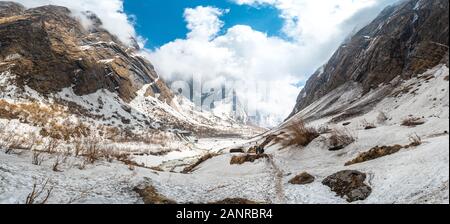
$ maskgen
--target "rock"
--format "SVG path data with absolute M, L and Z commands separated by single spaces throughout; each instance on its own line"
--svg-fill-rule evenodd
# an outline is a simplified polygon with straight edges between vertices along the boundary
M 364 200 L 370 195 L 372 190 L 370 186 L 366 185 L 364 182 L 366 178 L 366 174 L 362 173 L 358 171 L 350 170 L 345 170 L 336 173 L 324 179 L 321 183 L 331 188 L 331 190 L 341 197 L 345 198 L 349 202 L 353 202 L 359 200 Z
M 244 150 L 241 148 L 237 148 L 236 149 L 232 149 L 231 148 L 230 153 L 244 153 Z
M 329 147 L 329 151 L 338 151 L 343 149 L 346 147 L 343 145 L 337 145 L 339 146 L 334 146 L 330 148 Z
M 48 94 L 59 92 L 64 88 L 73 87 L 74 92 L 78 95 L 84 95 L 94 93 L 101 89 L 106 89 L 119 95 L 122 100 L 129 102 L 136 97 L 136 92 L 146 84 L 155 83 L 147 90 L 147 94 L 159 94 L 159 99 L 166 102 L 170 102 L 174 96 L 163 80 L 159 79 L 151 63 L 136 54 L 139 50 L 122 43 L 114 36 L 101 27 L 101 21 L 91 13 L 87 16 L 93 21 L 92 26 L 88 31 L 72 14 L 70 10 L 64 7 L 49 5 L 25 10 L 20 4 L 6 2 L 0 2 L 0 10 L 0 60 L 7 59 L 0 67 L 0 72 L 9 71 L 16 76 L 15 82 L 19 87 L 28 86 L 41 94 Z
M 290 184 L 303 185 L 308 184 L 314 182 L 315 178 L 315 177 L 305 172 L 302 173 L 296 176 L 289 181 Z
M 347 126 L 351 124 L 351 122 L 346 122 L 341 125 L 346 126 Z
M 238 156 L 233 156 L 230 162 L 230 165 L 236 164 L 240 164 L 238 165 L 248 162 L 253 162 L 259 159 L 264 158 L 268 158 L 270 157 L 266 154 L 259 154 L 255 155 L 251 154 L 244 154 L 246 155 Z
M 392 146 L 383 146 L 379 147 L 377 146 L 366 152 L 362 153 L 359 155 L 354 159 L 346 163 L 345 166 L 347 166 L 367 161 L 372 160 L 389 155 L 396 153 L 401 150 L 404 146 L 399 145 L 396 145 Z
M 377 18 L 342 44 L 328 62 L 311 76 L 297 98 L 297 103 L 289 117 L 291 117 L 334 90 L 345 88 L 347 92 L 356 88 L 360 89 L 363 95 L 382 84 L 398 83 L 403 79 L 408 79 L 429 69 L 434 67 L 440 63 L 448 64 L 449 8 L 449 0 L 424 1 L 418 0 L 409 0 L 388 7 L 381 12 Z M 307 116 L 302 116 L 303 120 L 316 119 L 335 114 L 348 114 L 347 117 L 357 116 L 360 108 L 351 113 L 341 110 L 352 103 L 350 99 L 348 104 L 342 104 L 340 97 L 343 93 L 334 97 L 331 102 L 340 102 L 336 110 L 330 111 L 328 106 L 313 112 Z M 381 99 L 387 95 L 379 95 Z M 414 7 L 420 5 L 419 9 Z

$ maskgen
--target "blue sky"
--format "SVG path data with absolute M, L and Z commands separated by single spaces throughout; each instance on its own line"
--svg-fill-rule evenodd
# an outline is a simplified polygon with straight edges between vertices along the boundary
M 223 9 L 229 9 L 230 12 L 222 16 L 221 20 L 225 23 L 224 28 L 221 32 L 225 32 L 229 28 L 235 25 L 249 25 L 255 30 L 266 33 L 271 36 L 283 36 L 281 30 L 284 21 L 279 17 L 279 11 L 274 7 L 269 5 L 260 7 L 256 7 L 245 5 L 238 5 L 228 0 L 168 0 L 162 1 L 148 0 L 124 0 L 124 7 L 127 14 L 136 16 L 136 23 L 135 27 L 138 34 L 148 39 L 145 47 L 152 49 L 159 47 L 173 40 L 185 38 L 188 31 L 186 27 L 186 23 L 183 17 L 184 8 L 194 8 L 200 5 L 205 5 L 212 6 Z

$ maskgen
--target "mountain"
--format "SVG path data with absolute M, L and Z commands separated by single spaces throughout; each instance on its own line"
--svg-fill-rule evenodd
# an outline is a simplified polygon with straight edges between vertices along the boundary
M 193 105 L 181 97 L 175 95 L 158 75 L 151 63 L 141 56 L 139 47 L 135 40 L 131 47 L 121 42 L 102 27 L 102 21 L 92 12 L 84 12 L 84 18 L 75 18 L 68 8 L 50 5 L 36 8 L 26 9 L 21 5 L 13 2 L 0 2 L 0 72 L 4 89 L 0 93 L 3 103 L 9 106 L 20 103 L 25 104 L 41 101 L 40 107 L 54 106 L 64 108 L 65 117 L 74 116 L 88 126 L 93 123 L 100 126 L 92 129 L 102 129 L 110 126 L 121 129 L 133 129 L 137 134 L 152 130 L 171 131 L 191 133 L 201 136 L 205 133 L 221 135 L 234 133 L 235 129 L 245 130 L 233 120 L 220 118 L 210 113 L 199 113 Z M 2 111 L 0 118 L 19 119 L 21 113 L 35 113 L 22 108 L 15 111 Z M 30 118 L 27 122 L 31 125 L 49 129 L 48 124 Z M 60 122 L 59 120 L 50 118 L 48 122 Z
M 339 48 L 325 65 L 312 75 L 299 95 L 294 109 L 289 118 L 301 111 L 329 93 L 340 89 L 344 91 L 357 89 L 363 96 L 381 85 L 389 84 L 401 80 L 407 80 L 441 63 L 448 64 L 448 50 L 449 18 L 448 14 L 449 2 L 445 0 L 435 0 L 431 1 L 415 0 L 413 1 L 405 1 L 389 7 L 382 11 L 378 17 L 343 44 Z M 343 103 L 339 100 L 340 107 L 332 111 L 325 111 L 327 107 L 315 110 L 305 118 L 313 117 L 318 118 L 347 110 L 352 113 L 348 103 Z M 359 111 L 372 106 L 387 95 L 389 91 L 387 91 L 372 102 L 352 110 Z M 338 101 L 342 94 L 332 94 L 330 101 Z
M 101 22 L 92 13 L 86 12 L 91 27 L 81 26 L 79 21 L 71 17 L 68 9 L 55 6 L 27 9 L 14 3 L 0 2 L 0 119 L 0 203 L 62 203 L 180 203 L 247 204 L 251 203 L 334 204 L 402 204 L 449 203 L 449 117 L 448 0 L 408 0 L 387 8 L 371 23 L 358 32 L 341 46 L 327 64 L 313 75 L 300 95 L 295 111 L 282 125 L 268 131 L 241 125 L 226 117 L 236 104 L 234 99 L 214 106 L 215 114 L 197 111 L 189 100 L 171 92 L 163 80 L 154 72 L 150 63 L 140 57 L 138 46 L 126 46 L 100 27 Z

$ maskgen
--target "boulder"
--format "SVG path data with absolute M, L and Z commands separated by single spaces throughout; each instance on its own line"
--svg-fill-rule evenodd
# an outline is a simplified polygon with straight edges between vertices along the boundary
M 352 170 L 345 170 L 336 173 L 324 179 L 321 183 L 331 188 L 331 190 L 341 197 L 346 198 L 347 202 L 352 202 L 360 200 L 364 200 L 370 195 L 372 190 L 370 186 L 366 185 L 364 182 L 366 178 L 366 174 L 358 171 Z

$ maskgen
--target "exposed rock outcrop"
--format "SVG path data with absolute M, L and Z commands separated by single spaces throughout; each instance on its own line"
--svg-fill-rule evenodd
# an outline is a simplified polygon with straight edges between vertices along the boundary
M 327 186 L 331 188 L 331 190 L 341 197 L 345 197 L 348 202 L 353 202 L 359 200 L 365 200 L 370 194 L 372 190 L 370 186 L 366 185 L 364 182 L 366 178 L 366 174 L 362 173 L 358 171 L 350 170 L 345 170 L 336 173 L 324 179 L 322 183 Z
M 87 17 L 92 21 L 92 26 L 88 28 L 82 26 L 80 22 L 72 16 L 71 11 L 64 7 L 50 5 L 26 10 L 22 5 L 10 2 L 0 2 L 0 72 L 9 71 L 16 76 L 16 82 L 18 86 L 27 85 L 42 94 L 47 94 L 57 92 L 67 87 L 73 87 L 76 94 L 81 95 L 89 94 L 101 89 L 106 89 L 112 92 L 116 92 L 124 101 L 129 102 L 136 96 L 136 91 L 140 89 L 146 84 L 151 84 L 147 91 L 147 95 L 158 95 L 160 100 L 169 102 L 172 98 L 172 94 L 164 82 L 159 78 L 150 62 L 139 56 L 137 47 L 124 45 L 115 37 L 101 27 L 101 22 L 94 14 L 86 12 Z
M 340 47 L 326 64 L 311 76 L 297 99 L 297 103 L 290 117 L 296 114 L 330 92 L 335 91 L 335 97 L 329 100 L 329 105 L 338 102 L 342 97 L 347 97 L 350 90 L 354 91 L 354 96 L 361 96 L 376 88 L 381 84 L 395 85 L 395 78 L 408 79 L 427 70 L 441 63 L 448 64 L 449 2 L 445 0 L 426 1 L 422 0 L 409 0 L 387 8 L 371 23 L 357 33 Z M 342 117 L 337 118 L 336 122 L 363 112 L 365 107 L 372 105 L 377 102 L 375 98 L 365 105 L 361 105 L 357 108 L 351 109 Z M 323 114 L 318 112 L 326 111 L 328 107 L 319 108 L 308 116 L 321 117 L 342 112 L 345 105 L 341 103 L 342 107 Z M 385 97 L 391 89 L 386 87 L 379 95 L 379 99 Z
M 290 184 L 301 185 L 309 184 L 310 183 L 314 182 L 315 178 L 315 177 L 308 173 L 304 172 L 296 176 L 289 181 Z

